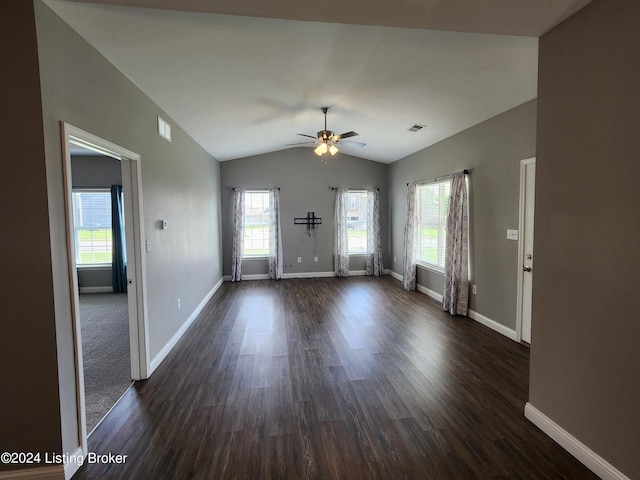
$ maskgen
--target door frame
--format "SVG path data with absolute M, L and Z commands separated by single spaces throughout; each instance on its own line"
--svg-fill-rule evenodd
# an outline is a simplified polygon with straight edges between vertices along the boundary
M 524 272 L 522 268 L 522 260 L 524 253 L 525 222 L 526 178 L 526 167 L 532 164 L 536 165 L 536 157 L 532 157 L 527 159 L 521 160 L 520 165 L 520 189 L 519 204 L 518 257 L 517 266 L 518 270 L 517 279 L 517 301 L 516 324 L 516 336 L 515 341 L 522 342 L 523 316 L 523 296 Z
M 149 353 L 146 280 L 146 259 L 144 245 L 144 218 L 142 206 L 141 161 L 140 155 L 67 123 L 61 122 L 65 211 L 67 234 L 67 252 L 71 302 L 71 313 L 73 327 L 78 431 L 80 447 L 86 456 L 88 449 L 86 423 L 86 407 L 79 307 L 79 290 L 75 257 L 72 187 L 71 144 L 77 145 L 116 159 L 121 162 L 122 180 L 123 185 L 130 194 L 124 196 L 124 206 L 127 223 L 126 247 L 127 251 L 127 278 L 131 365 L 131 379 L 136 380 L 147 379 L 151 371 Z

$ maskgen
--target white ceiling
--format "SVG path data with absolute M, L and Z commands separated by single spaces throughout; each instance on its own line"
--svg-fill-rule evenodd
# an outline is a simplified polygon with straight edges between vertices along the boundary
M 47 4 L 162 108 L 214 157 L 222 161 L 289 148 L 285 145 L 306 140 L 295 133 L 314 134 L 323 128 L 322 106 L 330 106 L 327 128 L 337 133 L 353 130 L 361 134 L 353 140 L 368 144 L 363 148 L 339 144 L 342 153 L 387 163 L 395 161 L 527 101 L 537 97 L 537 41 L 535 37 L 453 32 L 424 29 L 429 28 L 539 36 L 590 0 L 402 0 L 397 4 L 383 0 L 373 0 L 367 7 L 348 1 L 322 3 L 324 14 L 316 15 L 318 8 L 308 0 L 245 1 L 240 8 L 231 1 L 190 0 L 181 2 L 180 8 L 192 12 L 88 4 L 56 0 L 45 0 Z M 123 3 L 170 8 L 171 0 L 104 0 L 100 3 Z M 417 122 L 427 127 L 415 134 L 406 130 Z M 320 19 L 324 22 L 269 18 L 278 16 L 286 18 Z M 339 20 L 366 25 L 331 23 Z M 202 10 L 234 14 L 206 13 Z M 392 4 L 394 15 L 387 12 Z

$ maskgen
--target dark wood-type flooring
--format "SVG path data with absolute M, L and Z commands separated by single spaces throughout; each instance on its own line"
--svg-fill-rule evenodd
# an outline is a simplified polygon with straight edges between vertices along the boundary
M 224 284 L 174 349 L 149 380 L 136 383 L 90 437 L 89 451 L 128 455 L 125 465 L 84 465 L 73 479 L 404 479 L 595 479 L 594 475 L 522 416 L 528 396 L 529 349 L 467 318 L 449 316 L 424 294 L 402 290 L 400 283 L 388 276 L 277 281 L 248 281 Z

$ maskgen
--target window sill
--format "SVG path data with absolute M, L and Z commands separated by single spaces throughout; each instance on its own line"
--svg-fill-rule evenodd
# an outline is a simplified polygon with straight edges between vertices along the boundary
M 244 255 L 243 260 L 262 260 L 267 259 L 270 257 L 267 255 L 263 255 L 265 256 L 245 256 Z
M 444 269 L 433 265 L 428 264 L 424 262 L 417 262 L 417 266 L 423 269 L 436 273 L 443 275 L 444 275 Z
M 358 252 L 359 253 L 348 253 L 348 254 L 350 257 L 361 256 L 363 257 L 368 255 L 366 253 L 362 253 Z
M 101 270 L 108 270 L 112 269 L 112 264 L 83 264 L 81 265 L 76 265 L 76 268 L 80 270 L 86 269 Z

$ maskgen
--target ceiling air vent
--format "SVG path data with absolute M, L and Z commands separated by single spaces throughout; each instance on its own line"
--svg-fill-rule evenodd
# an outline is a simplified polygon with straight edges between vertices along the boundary
M 413 132 L 417 132 L 426 127 L 426 125 L 415 124 L 409 128 L 408 127 L 408 131 Z

